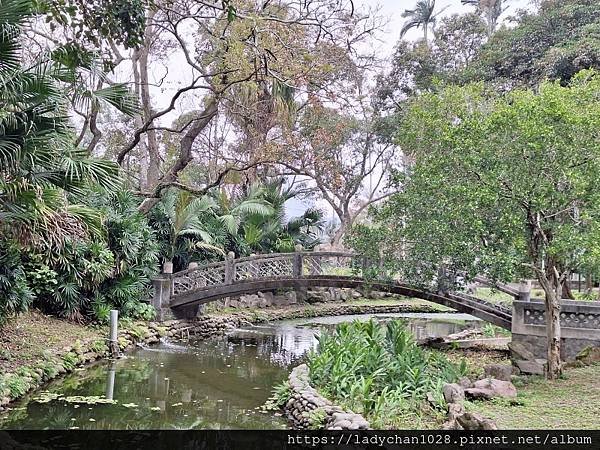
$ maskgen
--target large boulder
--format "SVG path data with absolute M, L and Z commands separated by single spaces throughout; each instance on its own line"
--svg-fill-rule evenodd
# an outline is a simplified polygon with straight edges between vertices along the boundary
M 525 374 L 536 375 L 544 375 L 545 371 L 546 361 L 541 359 L 536 359 L 532 360 L 516 360 L 515 363 L 521 373 Z
M 513 369 L 512 365 L 506 364 L 492 364 L 484 367 L 484 376 L 487 378 L 491 378 L 504 381 L 511 381 L 511 377 L 512 375 Z
M 465 394 L 467 398 L 478 400 L 488 400 L 495 397 L 510 398 L 514 398 L 518 395 L 516 389 L 512 383 L 508 381 L 499 380 L 490 378 L 480 380 L 473 382 L 473 387 L 465 389 Z
M 536 359 L 535 355 L 521 343 L 513 341 L 508 344 L 509 349 L 511 353 L 511 358 L 514 360 L 532 360 Z

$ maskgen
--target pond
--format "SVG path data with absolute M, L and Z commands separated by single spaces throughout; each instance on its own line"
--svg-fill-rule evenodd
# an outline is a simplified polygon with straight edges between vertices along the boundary
M 403 318 L 418 339 L 446 335 L 468 328 L 479 327 L 481 322 L 471 316 L 460 314 L 407 314 L 406 313 L 326 317 L 276 322 L 271 324 L 237 329 L 226 335 L 205 340 L 192 340 L 185 342 L 165 342 L 149 348 L 141 348 L 114 362 L 100 362 L 49 383 L 44 389 L 30 394 L 14 404 L 9 412 L 0 417 L 0 428 L 19 429 L 276 429 L 288 427 L 285 419 L 277 414 L 261 412 L 260 407 L 267 399 L 273 386 L 285 379 L 293 366 L 299 364 L 308 351 L 316 345 L 316 336 L 321 330 L 334 327 L 337 323 L 374 317 L 378 320 Z

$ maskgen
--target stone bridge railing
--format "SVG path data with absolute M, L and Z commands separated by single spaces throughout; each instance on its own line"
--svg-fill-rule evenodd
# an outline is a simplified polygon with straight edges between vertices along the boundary
M 180 308 L 223 298 L 243 292 L 254 292 L 285 288 L 300 290 L 313 286 L 346 287 L 364 287 L 428 299 L 453 307 L 467 306 L 467 311 L 482 311 L 485 318 L 492 315 L 497 317 L 503 325 L 510 322 L 511 309 L 452 290 L 453 283 L 446 278 L 443 283 L 436 283 L 427 288 L 412 286 L 399 280 L 395 274 L 383 270 L 382 262 L 357 254 L 345 252 L 309 252 L 297 247 L 295 252 L 285 253 L 255 255 L 236 259 L 233 253 L 228 254 L 224 261 L 200 265 L 192 263 L 188 269 L 171 274 L 163 274 L 154 281 L 155 295 L 152 303 L 163 316 L 162 312 L 169 308 Z
M 228 285 L 249 280 L 256 280 L 268 278 L 297 277 L 320 275 L 362 276 L 365 269 L 378 266 L 363 256 L 342 252 L 317 252 L 297 251 L 292 253 L 265 254 L 235 259 L 234 254 L 230 253 L 223 262 L 211 263 L 171 274 L 171 295 L 173 299 L 179 295 L 200 289 L 204 289 L 218 285 Z

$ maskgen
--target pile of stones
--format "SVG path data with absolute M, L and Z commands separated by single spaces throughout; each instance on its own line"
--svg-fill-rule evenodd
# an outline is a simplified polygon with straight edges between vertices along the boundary
M 484 378 L 473 382 L 466 377 L 461 378 L 458 383 L 446 383 L 443 387 L 443 394 L 448 407 L 447 419 L 442 428 L 448 430 L 493 430 L 498 428 L 492 420 L 475 413 L 465 411 L 463 402 L 466 398 L 472 400 L 489 400 L 496 397 L 513 398 L 517 397 L 517 391 L 511 381 L 513 369 L 511 365 L 494 364 L 484 367 Z
M 333 430 L 350 430 L 369 429 L 369 423 L 362 415 L 344 410 L 319 394 L 309 383 L 309 368 L 305 363 L 293 369 L 289 376 L 289 383 L 291 390 L 291 395 L 284 408 L 285 415 L 296 429 L 321 428 Z M 315 417 L 320 419 L 320 423 L 314 423 Z

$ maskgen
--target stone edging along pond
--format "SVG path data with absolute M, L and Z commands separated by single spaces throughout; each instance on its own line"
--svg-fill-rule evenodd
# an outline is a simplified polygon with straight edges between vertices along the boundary
M 399 304 L 395 305 L 356 305 L 340 303 L 336 304 L 311 305 L 305 307 L 283 308 L 271 310 L 243 310 L 227 313 L 204 315 L 194 320 L 172 320 L 161 323 L 153 322 L 138 322 L 126 325 L 119 330 L 118 345 L 122 352 L 130 351 L 138 345 L 150 345 L 158 343 L 161 337 L 186 338 L 191 335 L 201 338 L 224 334 L 228 330 L 244 325 L 278 320 L 335 315 L 410 312 L 437 312 L 437 308 L 424 305 Z M 97 339 L 85 342 L 77 341 L 72 345 L 61 349 L 49 349 L 53 355 L 27 366 L 20 367 L 11 373 L 0 373 L 0 412 L 9 404 L 31 391 L 40 388 L 46 383 L 77 368 L 93 362 L 111 357 L 106 339 Z
M 290 386 L 290 397 L 283 407 L 287 417 L 296 429 L 317 428 L 336 430 L 348 430 L 369 429 L 369 422 L 361 415 L 349 411 L 345 411 L 340 407 L 332 404 L 332 402 L 321 396 L 309 383 L 309 367 L 305 364 L 301 364 L 293 369 L 289 375 L 288 382 Z

